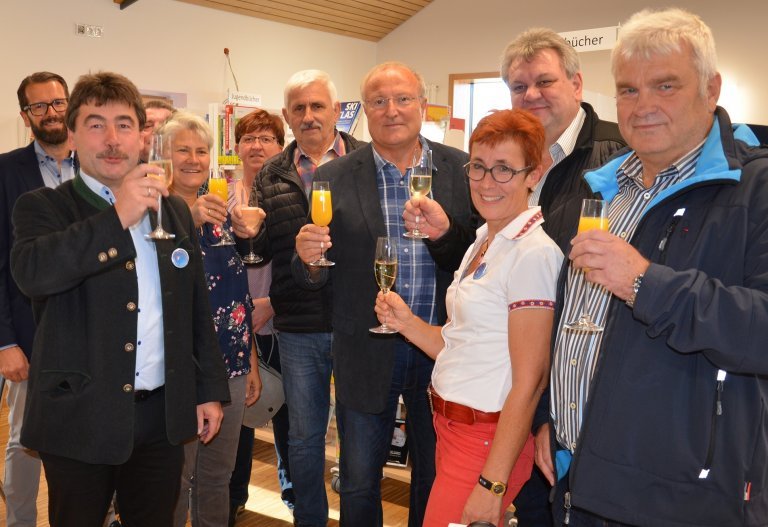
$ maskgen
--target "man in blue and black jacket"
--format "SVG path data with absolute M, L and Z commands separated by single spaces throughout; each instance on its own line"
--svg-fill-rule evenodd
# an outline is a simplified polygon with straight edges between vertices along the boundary
M 726 111 L 716 105 L 721 86 L 712 33 L 699 17 L 678 9 L 639 12 L 623 25 L 612 58 L 620 130 L 631 149 L 585 177 L 595 197 L 609 202 L 610 232 L 588 231 L 573 238 L 569 267 L 561 274 L 558 321 L 552 361 L 551 404 L 552 451 L 537 451 L 537 464 L 557 482 L 553 508 L 556 524 L 587 525 L 692 526 L 765 525 L 768 514 L 768 356 L 764 349 L 768 336 L 768 150 L 760 148 L 748 127 L 732 126 Z M 564 327 L 585 310 L 604 331 L 571 330 Z

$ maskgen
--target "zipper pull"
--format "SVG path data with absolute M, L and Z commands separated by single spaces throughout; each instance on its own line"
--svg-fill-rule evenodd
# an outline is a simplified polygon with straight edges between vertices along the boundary
M 726 372 L 723 370 L 718 370 L 717 379 L 716 392 L 717 390 L 716 399 L 716 415 L 722 415 L 722 394 L 724 385 L 724 381 L 726 377 Z
M 565 510 L 564 525 L 569 525 L 570 518 L 571 500 L 571 495 L 569 490 L 564 496 L 564 508 Z

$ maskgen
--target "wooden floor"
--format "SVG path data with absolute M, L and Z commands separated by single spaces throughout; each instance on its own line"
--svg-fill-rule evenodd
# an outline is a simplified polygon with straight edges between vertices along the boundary
M 294 524 L 290 512 L 281 500 L 275 465 L 276 458 L 273 445 L 257 440 L 254 449 L 249 499 L 245 511 L 238 516 L 236 527 L 286 527 Z M 386 477 L 382 482 L 384 521 L 385 526 L 393 527 L 407 525 L 409 492 L 407 484 Z M 334 465 L 326 463 L 326 491 L 329 499 L 330 517 L 329 526 L 338 526 L 339 510 L 339 496 L 330 487 L 330 468 Z M 4 397 L 0 413 L 0 475 L 3 475 L 4 455 L 8 432 L 7 417 L 8 409 Z M 38 527 L 48 527 L 47 514 L 47 486 L 43 475 L 37 503 L 38 507 Z M 0 499 L 0 526 L 5 526 L 5 504 Z

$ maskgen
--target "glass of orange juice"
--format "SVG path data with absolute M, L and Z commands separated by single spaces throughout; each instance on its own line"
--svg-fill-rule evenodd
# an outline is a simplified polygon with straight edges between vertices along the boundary
M 208 193 L 219 197 L 224 203 L 227 208 L 229 194 L 228 187 L 228 183 L 224 171 L 219 171 L 211 169 L 208 184 Z M 235 245 L 235 242 L 232 236 L 226 227 L 226 223 L 221 225 L 221 237 L 219 242 L 210 246 L 224 246 Z
M 592 332 L 603 332 L 603 326 L 594 322 L 593 318 L 587 308 L 587 297 L 592 300 L 594 290 L 592 284 L 586 280 L 586 274 L 590 269 L 584 268 L 580 271 L 583 287 L 573 289 L 572 294 L 582 293 L 578 317 L 566 323 L 564 327 L 573 331 Z M 596 229 L 604 231 L 609 231 L 608 206 L 606 201 L 593 199 L 583 199 L 578 227 L 578 233 Z M 579 284 L 578 280 L 574 283 Z
M 314 224 L 320 226 L 328 226 L 332 218 L 332 204 L 330 187 L 328 181 L 313 181 L 312 186 L 312 194 L 311 217 Z M 325 249 L 322 241 L 321 243 L 321 257 L 317 260 L 309 264 L 313 266 L 327 267 L 334 266 L 335 263 L 325 258 Z

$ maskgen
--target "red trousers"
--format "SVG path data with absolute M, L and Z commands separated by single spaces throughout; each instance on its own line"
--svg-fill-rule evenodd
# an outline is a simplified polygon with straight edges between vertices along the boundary
M 451 522 L 460 523 L 463 510 L 467 499 L 477 483 L 491 448 L 497 424 L 477 423 L 469 425 L 450 420 L 439 414 L 434 414 L 433 421 L 437 435 L 436 456 L 436 477 L 430 494 L 423 527 L 445 527 Z M 502 500 L 502 512 L 507 509 L 523 485 L 530 477 L 533 466 L 534 447 L 533 437 L 529 436 L 508 479 L 508 489 Z M 494 523 L 501 525 L 501 518 Z

